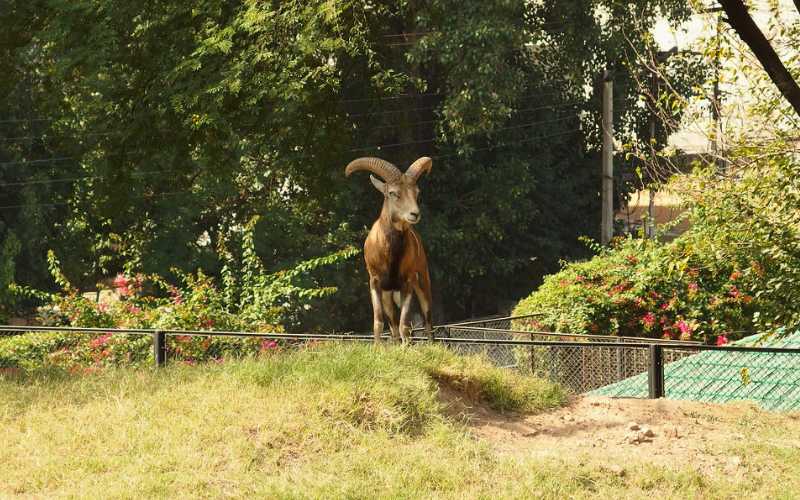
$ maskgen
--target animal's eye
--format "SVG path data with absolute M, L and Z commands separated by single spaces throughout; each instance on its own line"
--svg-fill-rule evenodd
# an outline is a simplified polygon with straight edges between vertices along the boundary
M 396 199 L 398 199 L 400 195 L 399 194 L 398 192 L 390 191 L 389 194 L 392 197 Z

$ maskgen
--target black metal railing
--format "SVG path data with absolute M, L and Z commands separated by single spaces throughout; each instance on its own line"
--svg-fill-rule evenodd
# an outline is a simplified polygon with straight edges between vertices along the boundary
M 0 332 L 20 333 L 35 332 L 58 332 L 82 334 L 147 335 L 152 336 L 154 359 L 156 366 L 163 366 L 167 361 L 167 336 L 235 337 L 304 342 L 313 341 L 329 341 L 333 340 L 369 342 L 374 340 L 373 335 L 343 334 L 299 334 L 268 332 L 229 331 L 219 330 L 194 330 L 160 329 L 112 328 L 101 328 L 54 326 L 30 326 L 0 325 Z M 428 340 L 421 337 L 415 337 L 411 340 L 417 341 Z
M 437 326 L 434 340 L 424 336 L 411 337 L 414 342 L 437 342 L 460 354 L 481 355 L 496 365 L 553 381 L 575 393 L 592 393 L 615 397 L 692 399 L 712 401 L 739 399 L 756 399 L 773 409 L 800 409 L 800 348 L 737 346 L 711 346 L 698 343 L 645 338 L 571 334 L 558 332 L 527 331 L 474 326 L 476 322 Z M 107 334 L 148 335 L 152 337 L 155 366 L 162 366 L 168 361 L 167 336 L 202 336 L 251 337 L 300 343 L 330 340 L 372 342 L 374 336 L 363 334 L 301 334 L 207 330 L 139 329 L 121 329 L 33 326 L 0 326 L 0 332 L 68 332 L 78 334 Z M 495 318 L 510 326 L 516 318 Z

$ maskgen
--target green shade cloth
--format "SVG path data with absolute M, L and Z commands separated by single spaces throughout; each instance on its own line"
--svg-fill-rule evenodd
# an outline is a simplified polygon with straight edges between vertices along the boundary
M 677 352 L 665 348 L 665 394 L 668 399 L 694 400 L 718 403 L 737 401 L 753 401 L 765 409 L 783 411 L 800 411 L 800 353 L 777 353 L 714 351 L 703 351 L 669 362 L 670 355 Z M 646 372 L 594 390 L 588 394 L 613 397 L 644 398 L 648 397 L 648 378 Z M 800 348 L 800 331 L 787 335 L 754 335 L 733 343 L 740 346 Z

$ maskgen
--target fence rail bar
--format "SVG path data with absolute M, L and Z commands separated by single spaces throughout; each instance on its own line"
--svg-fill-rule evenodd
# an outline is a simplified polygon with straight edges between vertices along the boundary
M 465 326 L 459 325 L 447 325 L 451 327 L 461 330 L 481 332 L 504 333 L 530 336 L 531 335 L 594 339 L 614 339 L 629 340 L 640 343 L 644 342 L 675 345 L 683 345 L 690 346 L 702 344 L 698 341 L 672 340 L 622 336 L 582 334 L 537 331 L 515 330 L 500 330 L 492 328 Z
M 512 316 L 490 317 L 485 318 L 466 321 L 457 322 L 453 323 L 448 323 L 441 326 L 448 327 L 457 327 L 466 326 L 489 322 L 506 321 L 510 321 L 529 318 L 534 317 L 542 316 L 544 313 L 533 313 L 528 315 Z
M 111 328 L 92 328 L 52 326 L 22 326 L 0 325 L 0 332 L 34 332 L 38 331 L 49 332 L 82 333 L 106 333 L 132 335 L 152 335 L 158 332 L 168 335 L 176 336 L 180 335 L 191 336 L 218 336 L 249 337 L 273 339 L 300 340 L 372 340 L 374 336 L 363 334 L 298 334 L 267 332 L 247 332 L 212 330 L 171 330 Z M 427 337 L 415 337 L 411 340 L 427 340 Z
M 299 334 L 268 332 L 247 332 L 212 330 L 190 330 L 97 328 L 0 325 L 0 331 L 21 332 L 43 331 L 49 332 L 100 333 L 125 334 L 152 334 L 160 332 L 166 335 L 254 337 L 260 338 L 292 340 L 356 340 L 373 341 L 373 335 L 357 334 Z M 570 346 L 578 348 L 611 347 L 619 347 L 648 349 L 654 343 L 649 340 L 640 342 L 583 342 L 561 341 L 543 341 L 519 339 L 482 339 L 443 337 L 437 337 L 433 342 L 447 343 L 485 344 L 531 346 Z M 657 344 L 666 348 L 700 351 L 722 351 L 776 353 L 800 353 L 800 348 L 740 346 L 720 346 L 700 344 L 691 344 L 684 341 L 671 341 L 663 340 Z M 415 336 L 410 339 L 417 342 L 430 340 L 423 336 Z M 532 333 L 523 331 L 518 333 L 528 335 Z M 505 333 L 509 332 L 505 330 L 496 330 Z M 390 339 L 387 335 L 384 340 Z
M 691 344 L 691 345 L 667 342 L 656 344 L 648 342 L 582 342 L 560 341 L 543 341 L 515 339 L 485 339 L 451 338 L 437 338 L 436 342 L 449 343 L 482 344 L 499 345 L 540 346 L 570 346 L 576 348 L 596 348 L 607 347 L 630 348 L 648 349 L 653 345 L 658 345 L 665 348 L 680 349 L 687 351 L 721 351 L 744 352 L 779 353 L 795 354 L 800 353 L 800 348 L 760 347 L 732 346 L 717 346 L 701 344 Z

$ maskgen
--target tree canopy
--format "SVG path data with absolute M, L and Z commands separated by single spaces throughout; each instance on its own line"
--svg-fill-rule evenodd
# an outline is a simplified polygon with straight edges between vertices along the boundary
M 644 127 L 634 69 L 626 63 L 630 47 L 654 49 L 649 31 L 659 15 L 677 22 L 690 14 L 683 2 L 668 0 L 623 3 L 606 0 L 525 2 L 511 1 L 356 2 L 345 0 L 260 2 L 244 1 L 3 0 L 0 14 L 0 134 L 0 285 L 13 281 L 41 288 L 50 287 L 45 255 L 53 248 L 73 284 L 85 289 L 125 268 L 166 274 L 172 268 L 221 273 L 225 248 L 237 248 L 250 221 L 259 216 L 254 247 L 271 271 L 361 242 L 381 203 L 364 178 L 344 179 L 343 166 L 356 156 L 379 156 L 404 167 L 422 154 L 434 157 L 433 173 L 421 185 L 424 222 L 420 227 L 432 264 L 437 320 L 491 312 L 526 293 L 543 273 L 584 251 L 577 237 L 596 234 L 599 223 L 599 98 L 596 81 L 604 67 L 613 70 L 622 140 L 634 140 Z M 345 268 L 325 271 L 341 291 L 307 314 L 309 326 L 362 329 L 369 312 L 363 265 L 355 258 Z

